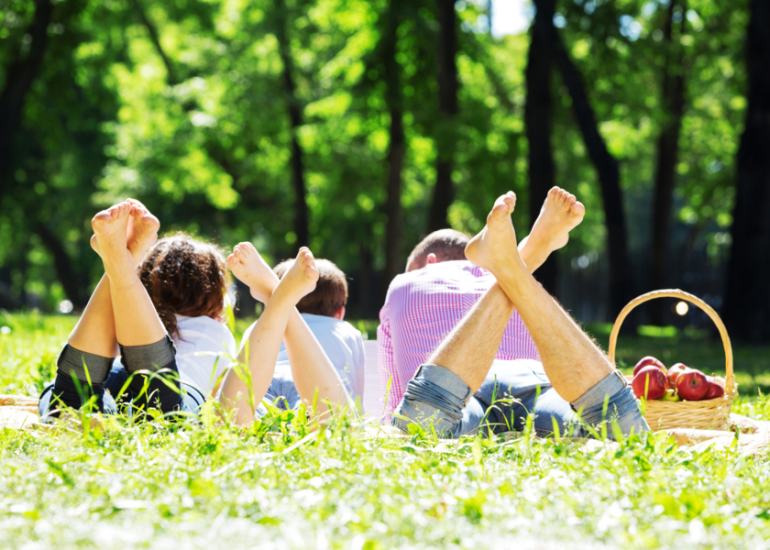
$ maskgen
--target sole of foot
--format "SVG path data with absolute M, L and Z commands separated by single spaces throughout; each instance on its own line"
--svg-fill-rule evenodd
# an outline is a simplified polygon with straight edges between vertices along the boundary
M 134 199 L 129 199 L 125 201 L 131 205 L 131 209 L 127 232 L 127 246 L 133 257 L 135 264 L 139 264 L 146 253 L 158 240 L 158 231 L 160 228 L 160 222 L 142 203 Z
M 569 242 L 569 232 L 582 222 L 585 214 L 585 206 L 577 200 L 576 196 L 565 190 L 555 186 L 549 192 L 538 217 L 532 229 L 530 237 L 540 243 L 550 251 L 554 251 L 563 247 Z
M 295 304 L 308 294 L 314 290 L 319 277 L 319 273 L 312 252 L 306 247 L 302 247 L 299 251 L 294 263 L 283 276 L 274 292 L 274 296 L 281 295 Z
M 524 265 L 518 254 L 516 235 L 511 218 L 516 202 L 516 195 L 511 191 L 498 198 L 488 216 L 485 228 L 470 241 L 465 250 L 466 256 L 473 263 L 488 270 L 493 273 L 510 265 L 517 260 Z
M 244 242 L 235 246 L 233 252 L 227 259 L 227 266 L 238 279 L 248 286 L 253 297 L 264 303 L 272 294 L 279 282 L 278 277 L 260 255 L 252 243 Z
M 127 237 L 128 223 L 130 218 L 131 204 L 124 202 L 97 213 L 92 220 L 92 227 L 94 234 L 91 240 L 92 247 L 104 260 L 106 256 L 130 254 L 127 245 Z

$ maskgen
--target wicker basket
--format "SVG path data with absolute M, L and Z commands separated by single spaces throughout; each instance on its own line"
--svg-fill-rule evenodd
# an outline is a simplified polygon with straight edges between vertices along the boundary
M 697 306 L 707 314 L 717 326 L 724 346 L 726 359 L 726 378 L 717 377 L 716 380 L 724 385 L 725 395 L 719 398 L 701 401 L 682 401 L 676 402 L 656 400 L 646 400 L 644 410 L 645 419 L 653 431 L 677 428 L 708 429 L 724 429 L 728 427 L 729 416 L 732 404 L 737 393 L 733 368 L 733 353 L 729 337 L 723 323 L 715 311 L 702 300 L 681 290 L 674 289 L 654 291 L 644 294 L 631 301 L 619 314 L 610 336 L 609 349 L 609 360 L 614 363 L 618 335 L 622 324 L 629 313 L 638 305 L 657 298 L 675 298 L 689 302 Z

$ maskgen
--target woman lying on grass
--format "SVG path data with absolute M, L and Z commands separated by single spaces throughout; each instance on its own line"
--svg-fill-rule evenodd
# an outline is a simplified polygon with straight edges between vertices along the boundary
M 178 411 L 196 412 L 206 399 L 214 393 L 216 382 L 227 367 L 236 350 L 235 338 L 224 323 L 224 298 L 228 285 L 224 255 L 217 247 L 182 234 L 156 241 L 160 222 L 139 202 L 130 199 L 97 214 L 92 221 L 94 233 L 90 244 L 103 260 L 105 273 L 57 361 L 57 375 L 54 383 L 44 390 L 39 406 L 42 417 L 62 404 L 76 409 L 83 405 L 83 398 L 94 396 L 97 408 L 104 412 L 116 412 L 114 397 L 125 390 L 121 396 L 140 408 L 152 407 L 167 413 Z

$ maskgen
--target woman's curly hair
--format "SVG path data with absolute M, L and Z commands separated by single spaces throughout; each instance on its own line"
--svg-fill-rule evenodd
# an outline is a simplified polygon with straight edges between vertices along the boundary
M 159 240 L 146 255 L 139 268 L 139 276 L 151 299 L 169 335 L 173 338 L 179 337 L 176 315 L 192 316 L 207 316 L 220 321 L 223 316 L 225 295 L 229 286 L 229 279 L 225 257 L 222 250 L 214 244 L 202 242 L 183 233 L 179 233 Z

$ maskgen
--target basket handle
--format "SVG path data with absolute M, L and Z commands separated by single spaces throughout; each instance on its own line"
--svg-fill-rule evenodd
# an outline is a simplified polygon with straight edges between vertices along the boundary
M 730 396 L 735 390 L 735 379 L 733 369 L 733 353 L 731 343 L 726 328 L 717 313 L 707 303 L 695 296 L 678 289 L 654 291 L 641 295 L 627 304 L 617 317 L 610 336 L 608 356 L 611 362 L 615 364 L 615 355 L 618 335 L 623 322 L 630 312 L 639 305 L 654 299 L 667 297 L 680 299 L 694 304 L 706 313 L 718 328 L 725 351 L 726 361 L 725 394 Z

